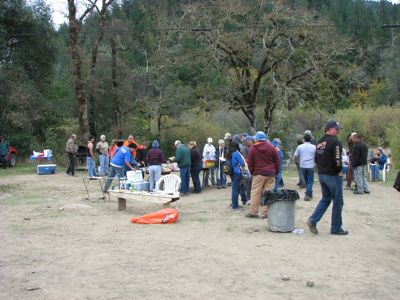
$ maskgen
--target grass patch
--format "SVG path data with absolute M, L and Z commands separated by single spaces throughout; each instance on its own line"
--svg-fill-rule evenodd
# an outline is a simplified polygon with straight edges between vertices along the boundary
M 19 163 L 14 167 L 9 168 L 5 169 L 0 168 L 0 177 L 4 177 L 18 175 L 32 174 L 35 172 L 33 163 L 24 162 L 20 162 L 22 163 Z

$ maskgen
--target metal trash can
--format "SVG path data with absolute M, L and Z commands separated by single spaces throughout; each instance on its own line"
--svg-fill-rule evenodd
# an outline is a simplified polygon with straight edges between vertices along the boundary
M 268 205 L 268 229 L 273 232 L 292 232 L 294 228 L 295 222 L 295 201 L 300 198 L 298 193 L 296 190 L 282 189 L 275 190 L 269 190 L 264 193 L 261 203 L 262 206 Z

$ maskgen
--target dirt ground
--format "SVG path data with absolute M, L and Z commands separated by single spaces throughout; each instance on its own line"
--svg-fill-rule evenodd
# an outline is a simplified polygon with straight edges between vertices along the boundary
M 345 207 L 343 215 L 344 227 L 350 231 L 349 236 L 333 236 L 329 234 L 330 208 L 318 226 L 320 233 L 317 237 L 310 234 L 305 224 L 321 195 L 319 185 L 315 185 L 314 200 L 309 202 L 299 200 L 296 204 L 296 227 L 305 229 L 304 235 L 268 232 L 266 220 L 243 218 L 249 208 L 235 213 L 229 209 L 230 190 L 206 189 L 202 194 L 181 198 L 175 205 L 181 215 L 178 223 L 163 225 L 137 225 L 130 222 L 132 217 L 155 211 L 161 207 L 138 202 L 128 202 L 126 211 L 118 212 L 116 201 L 106 202 L 84 200 L 85 194 L 82 177 L 72 177 L 62 174 L 42 176 L 34 175 L 19 175 L 8 178 L 0 176 L 0 238 L 1 242 L 0 261 L 0 299 L 250 299 L 400 299 L 400 193 L 379 183 L 371 183 L 371 195 L 353 195 L 351 191 L 344 190 Z M 94 198 L 101 196 L 97 183 L 93 182 L 89 187 Z M 287 188 L 295 188 L 295 179 L 285 178 Z M 306 286 L 307 281 L 313 281 L 314 287 Z M 73 207 L 60 210 L 65 204 Z

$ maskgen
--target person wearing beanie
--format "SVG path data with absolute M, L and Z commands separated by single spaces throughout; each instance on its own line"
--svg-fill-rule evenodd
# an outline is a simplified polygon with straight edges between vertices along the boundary
M 148 151 L 146 159 L 148 166 L 149 173 L 150 189 L 151 193 L 155 188 L 155 185 L 157 181 L 161 178 L 162 170 L 161 164 L 167 162 L 162 151 L 163 150 L 160 150 L 159 142 L 155 139 L 152 143 L 152 148 Z
M 96 151 L 97 151 L 99 155 L 100 165 L 100 176 L 107 176 L 109 173 L 109 146 L 107 142 L 106 143 L 106 138 L 105 134 L 100 136 L 100 140 L 97 144 L 96 147 Z
M 211 182 L 211 183 L 214 187 L 215 183 L 215 162 L 214 164 L 215 158 L 215 154 L 216 150 L 213 144 L 213 140 L 210 136 L 207 140 L 207 144 L 204 146 L 203 151 L 203 161 L 206 168 L 207 168 L 205 172 L 204 187 L 207 187 L 209 178 L 210 178 Z

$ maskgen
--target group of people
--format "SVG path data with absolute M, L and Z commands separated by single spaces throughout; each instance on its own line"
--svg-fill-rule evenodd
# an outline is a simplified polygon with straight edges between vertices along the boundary
M 250 209 L 245 218 L 268 218 L 268 206 L 260 206 L 261 199 L 265 191 L 283 186 L 282 174 L 284 158 L 280 140 L 276 138 L 270 141 L 264 132 L 259 131 L 253 136 L 246 133 L 233 135 L 226 133 L 223 139 L 219 139 L 216 147 L 213 143 L 213 138 L 209 137 L 202 151 L 194 140 L 184 144 L 179 140 L 175 140 L 176 153 L 170 160 L 176 162 L 179 168 L 181 183 L 180 192 L 183 197 L 190 194 L 189 185 L 192 178 L 194 193 L 201 193 L 202 187 L 213 186 L 224 190 L 227 186 L 227 177 L 230 178 L 232 188 L 231 193 L 231 210 L 238 210 L 250 202 Z M 310 130 L 306 130 L 294 153 L 294 157 L 299 173 L 299 186 L 305 187 L 304 201 L 310 201 L 313 197 L 314 171 L 316 166 L 322 191 L 322 197 L 307 223 L 311 233 L 318 234 L 317 225 L 332 201 L 333 204 L 330 234 L 343 235 L 349 234 L 342 226 L 343 192 L 343 174 L 347 174 L 347 179 L 354 179 L 356 185 L 355 194 L 369 193 L 370 190 L 365 178 L 365 169 L 367 162 L 368 149 L 358 133 L 349 134 L 349 154 L 346 153 L 337 137 L 342 126 L 334 120 L 330 120 L 326 123 L 324 136 L 316 142 Z M 87 147 L 87 166 L 89 176 L 96 176 L 95 162 L 96 152 L 100 157 L 100 174 L 108 176 L 104 189 L 106 193 L 115 175 L 123 177 L 125 172 L 146 164 L 149 171 L 150 190 L 155 189 L 155 184 L 161 176 L 161 165 L 167 161 L 157 139 L 153 141 L 149 151 L 146 144 L 140 146 L 131 134 L 126 141 L 113 141 L 109 147 L 103 134 L 95 147 L 94 138 L 90 136 Z M 67 170 L 67 174 L 74 175 L 74 157 L 76 153 L 76 135 L 72 134 L 67 142 L 66 149 L 70 163 Z M 370 161 L 377 166 L 378 173 L 387 158 L 382 149 L 378 147 Z M 203 169 L 205 173 L 203 186 L 200 181 L 200 173 Z M 373 168 L 373 178 L 378 178 Z M 243 206 L 239 205 L 239 195 L 241 201 Z
M 372 181 L 378 181 L 380 174 L 388 160 L 387 156 L 384 152 L 383 148 L 379 147 L 370 154 L 367 146 L 359 133 L 353 132 L 347 138 L 349 150 L 348 154 L 343 148 L 342 156 L 343 172 L 346 176 L 346 188 L 350 189 L 353 181 L 355 182 L 354 194 L 362 195 L 363 194 L 370 194 L 370 189 L 366 176 L 366 169 L 370 167 L 371 177 Z

